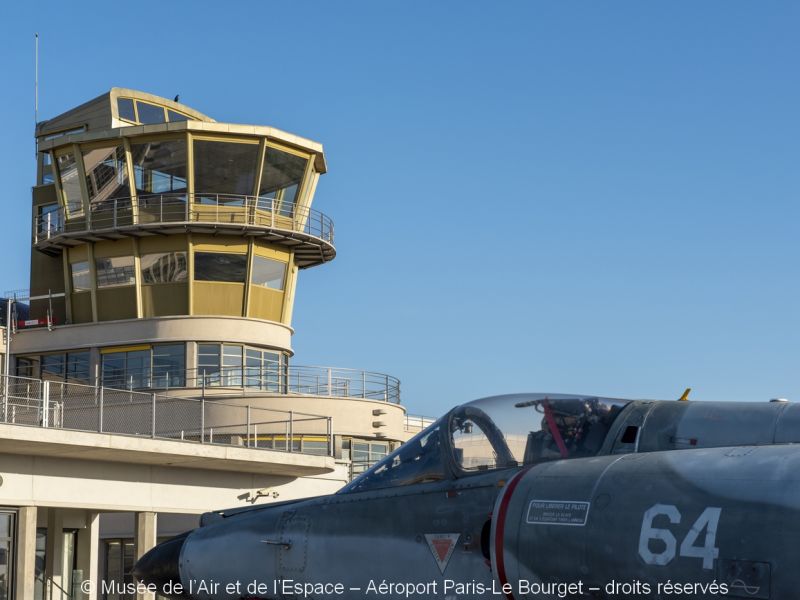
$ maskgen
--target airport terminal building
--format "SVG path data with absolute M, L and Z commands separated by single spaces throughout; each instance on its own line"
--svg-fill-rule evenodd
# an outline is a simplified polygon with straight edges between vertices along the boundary
M 183 104 L 134 90 L 115 89 L 37 126 L 37 180 L 32 192 L 30 289 L 11 294 L 3 304 L 3 369 L 0 403 L 0 600 L 129 598 L 124 594 L 80 587 L 82 580 L 128 582 L 134 560 L 159 541 L 194 526 L 200 513 L 213 509 L 331 493 L 427 423 L 409 418 L 400 402 L 400 381 L 383 373 L 295 364 L 291 343 L 294 296 L 300 272 L 335 259 L 333 220 L 311 207 L 319 177 L 327 171 L 321 144 L 270 127 L 221 123 Z

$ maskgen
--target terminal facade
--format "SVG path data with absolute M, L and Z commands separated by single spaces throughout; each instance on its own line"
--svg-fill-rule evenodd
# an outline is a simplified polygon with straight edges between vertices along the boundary
M 37 126 L 37 184 L 33 187 L 30 289 L 8 306 L 0 431 L 0 599 L 121 598 L 128 596 L 80 588 L 81 581 L 130 581 L 130 566 L 157 541 L 193 526 L 199 513 L 212 509 L 331 493 L 428 423 L 408 418 L 400 400 L 399 380 L 387 374 L 295 364 L 292 346 L 292 311 L 300 272 L 324 265 L 336 257 L 333 220 L 311 207 L 319 179 L 328 169 L 321 144 L 271 127 L 221 123 L 185 105 L 136 90 L 115 89 Z

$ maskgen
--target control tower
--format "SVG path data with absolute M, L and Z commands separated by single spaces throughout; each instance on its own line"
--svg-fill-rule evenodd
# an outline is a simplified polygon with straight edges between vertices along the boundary
M 349 369 L 295 366 L 291 344 L 294 296 L 300 271 L 327 263 L 336 257 L 333 220 L 311 207 L 318 181 L 327 168 L 322 144 L 267 126 L 221 123 L 181 103 L 131 89 L 114 89 L 37 126 L 38 178 L 33 189 L 30 314 L 13 337 L 10 349 L 13 375 L 196 398 L 214 398 L 237 410 L 243 406 L 331 416 L 333 431 L 245 432 L 243 443 L 303 452 L 333 452 L 337 458 L 352 459 L 355 472 L 382 456 L 407 437 L 405 411 L 400 404 L 398 380 L 388 375 Z

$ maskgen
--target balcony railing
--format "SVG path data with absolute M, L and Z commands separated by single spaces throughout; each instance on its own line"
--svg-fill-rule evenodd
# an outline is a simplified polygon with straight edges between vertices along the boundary
M 160 394 L 10 376 L 0 376 L 0 423 L 114 434 L 206 444 L 218 444 L 332 456 L 332 417 L 297 412 L 268 409 L 250 405 L 238 405 L 202 398 L 177 397 Z
M 400 381 L 395 377 L 380 373 L 340 368 L 290 365 L 285 367 L 276 362 L 257 366 L 203 367 L 187 369 L 171 369 L 167 367 L 155 367 L 132 371 L 130 369 L 115 371 L 107 368 L 102 371 L 101 385 L 128 390 L 190 388 L 198 389 L 202 395 L 220 396 L 226 391 L 234 391 L 237 396 L 243 393 L 285 395 L 318 396 L 372 400 L 400 404 Z
M 80 237 L 87 234 L 109 232 L 134 235 L 139 231 L 157 229 L 172 226 L 187 228 L 200 228 L 205 227 L 246 229 L 253 233 L 269 233 L 277 244 L 286 239 L 311 243 L 318 239 L 325 248 L 325 261 L 333 257 L 334 225 L 330 218 L 317 210 L 299 207 L 276 199 L 234 194 L 174 193 L 144 194 L 133 197 L 115 198 L 92 203 L 88 215 L 78 206 L 68 212 L 62 207 L 35 217 L 33 231 L 34 245 L 50 245 L 61 238 Z
M 406 432 L 415 433 L 421 431 L 435 422 L 436 418 L 431 417 L 407 414 L 405 418 L 405 426 L 404 428 Z

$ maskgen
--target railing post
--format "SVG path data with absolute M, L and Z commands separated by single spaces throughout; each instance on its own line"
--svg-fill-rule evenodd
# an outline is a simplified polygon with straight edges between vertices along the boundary
M 366 399 L 366 372 L 362 370 L 362 398 Z
M 185 221 L 189 223 L 190 217 L 190 204 L 193 200 L 193 195 L 186 194 L 186 198 L 185 217 Z
M 274 199 L 270 198 L 270 204 L 271 224 L 271 228 L 273 228 L 274 230 L 275 224 L 275 203 Z
M 331 368 L 327 368 L 327 394 L 328 396 L 332 396 L 332 372 Z
M 253 424 L 253 439 L 254 443 L 253 447 L 258 449 L 258 441 L 257 424 Z
M 151 427 L 151 439 L 155 439 L 156 421 L 156 394 L 152 393 L 152 404 Z
M 327 417 L 327 427 L 329 451 L 329 456 L 334 456 L 334 443 L 332 425 L 332 417 Z
M 200 435 L 200 440 L 201 444 L 204 443 L 205 417 L 205 398 L 204 395 L 201 399 L 201 412 Z
M 246 445 L 249 449 L 250 445 L 250 440 L 251 418 L 251 407 L 248 403 L 247 408 L 247 420 L 246 429 L 247 427 L 246 434 Z
M 99 405 L 98 428 L 98 432 L 101 433 L 103 432 L 104 407 L 104 387 L 101 386 L 99 389 Z
M 49 427 L 49 403 L 50 381 L 42 381 L 42 402 L 43 412 L 42 423 L 42 427 L 46 428 Z
M 289 446 L 289 452 L 293 452 L 294 442 L 294 411 L 289 410 L 289 435 L 285 438 Z
M 2 378 L 3 382 L 3 421 L 7 423 L 9 422 L 8 416 L 9 398 L 9 391 L 10 379 L 8 374 L 4 373 Z
M 385 401 L 388 402 L 389 400 L 389 376 L 385 374 Z
M 117 229 L 117 211 L 118 201 L 115 197 L 113 207 L 113 228 Z
M 51 230 L 51 213 L 47 212 L 47 239 L 49 239 Z

